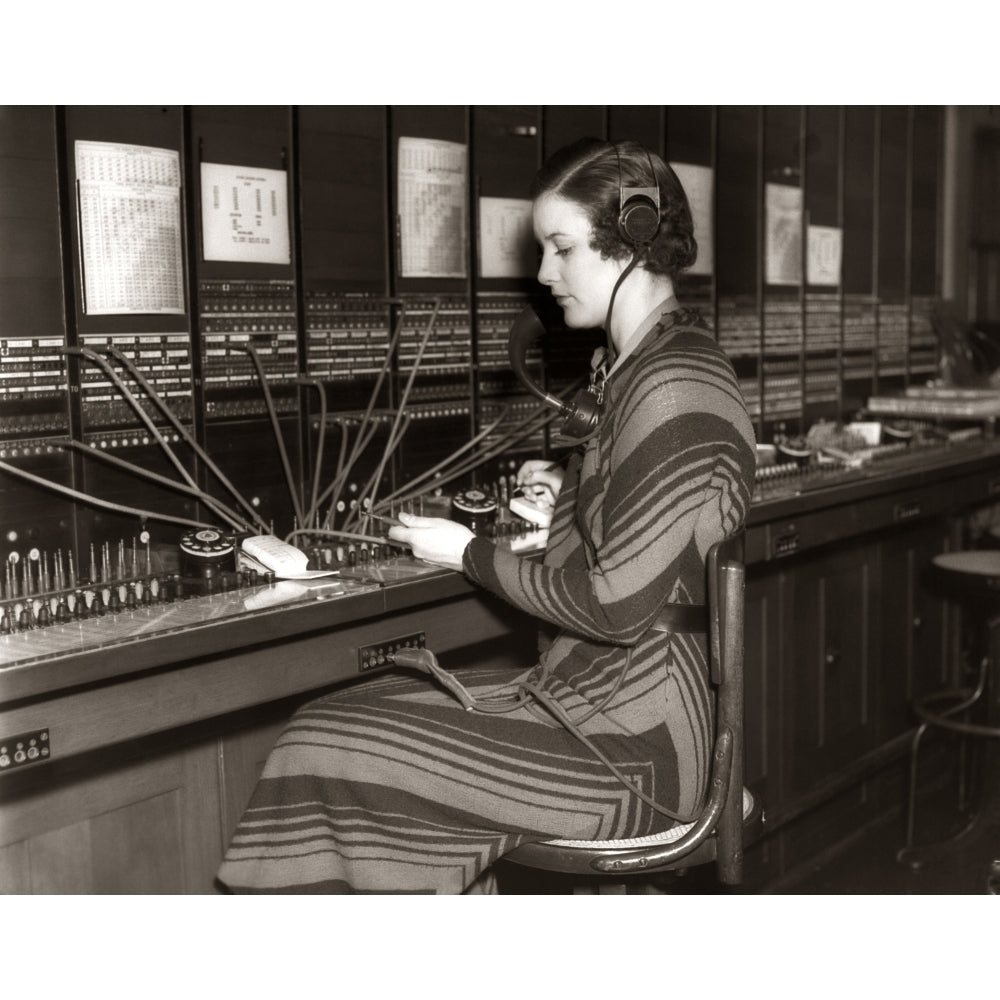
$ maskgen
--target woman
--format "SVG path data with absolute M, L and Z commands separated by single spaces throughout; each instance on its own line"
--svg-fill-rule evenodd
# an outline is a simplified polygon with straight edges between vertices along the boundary
M 399 670 L 319 699 L 298 711 L 272 753 L 220 871 L 220 880 L 237 891 L 448 892 L 491 890 L 491 862 L 529 838 L 625 838 L 656 832 L 693 816 L 705 791 L 711 742 L 711 709 L 704 634 L 665 632 L 653 626 L 665 603 L 704 604 L 704 559 L 710 544 L 740 529 L 747 511 L 755 466 L 754 434 L 732 368 L 697 314 L 678 306 L 672 279 L 696 259 L 688 199 L 672 170 L 637 144 L 582 140 L 554 155 L 539 172 L 533 191 L 533 225 L 542 254 L 538 277 L 562 308 L 568 328 L 605 327 L 610 343 L 602 413 L 597 430 L 573 453 L 564 472 L 530 461 L 517 474 L 524 490 L 555 505 L 544 559 L 524 559 L 448 520 L 402 515 L 390 534 L 420 558 L 454 569 L 555 628 L 536 665 L 521 671 L 462 670 L 458 697 L 428 678 Z M 653 226 L 637 236 L 620 231 L 622 188 L 652 188 Z

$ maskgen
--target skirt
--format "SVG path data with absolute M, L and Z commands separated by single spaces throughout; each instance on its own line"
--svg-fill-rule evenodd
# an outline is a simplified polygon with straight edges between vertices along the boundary
M 571 718 L 580 718 L 589 747 L 532 696 L 518 704 L 520 684 L 539 680 L 539 671 L 470 667 L 456 673 L 475 698 L 518 707 L 501 715 L 469 711 L 430 677 L 400 670 L 321 696 L 299 709 L 275 744 L 219 870 L 218 879 L 233 892 L 288 893 L 453 893 L 496 890 L 489 866 L 527 840 L 625 838 L 667 830 L 675 822 L 630 790 L 608 767 L 609 760 L 646 797 L 673 810 L 705 793 L 710 731 L 703 647 L 684 636 L 673 636 L 670 656 L 641 657 L 599 711 L 558 676 L 543 677 L 542 685 Z M 646 703 L 638 717 L 659 720 L 645 731 L 633 732 L 627 721 L 636 702 Z

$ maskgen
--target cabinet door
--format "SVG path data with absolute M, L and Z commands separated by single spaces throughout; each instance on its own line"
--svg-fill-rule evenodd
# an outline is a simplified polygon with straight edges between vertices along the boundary
M 72 773 L 54 763 L 48 770 L 7 778 L 0 808 L 0 893 L 97 894 L 210 893 L 220 850 L 216 741 L 208 740 L 196 745 L 122 763 L 107 760 L 108 755 L 92 755 L 75 763 Z
M 249 802 L 270 751 L 287 724 L 294 710 L 295 705 L 283 705 L 276 710 L 261 713 L 259 720 L 220 737 L 220 768 L 222 787 L 221 797 L 223 832 L 227 845 L 242 814 Z
M 808 561 L 790 560 L 782 572 L 782 790 L 780 806 L 774 814 L 789 820 L 779 833 L 780 864 L 784 871 L 815 857 L 871 819 L 876 806 L 864 783 L 853 783 L 837 792 L 837 778 L 877 743 L 873 706 L 877 665 L 879 614 L 874 592 L 877 564 L 876 546 L 863 537 L 835 550 L 818 550 L 809 554 Z
M 783 668 L 785 717 L 785 793 L 790 800 L 803 795 L 872 748 L 876 739 L 873 710 L 879 608 L 872 598 L 876 549 L 863 539 L 845 548 L 813 554 L 807 563 L 795 563 L 785 571 L 783 583 Z
M 947 549 L 947 530 L 944 522 L 932 521 L 913 526 L 890 537 L 880 545 L 880 601 L 882 621 L 878 714 L 881 737 L 887 741 L 911 728 L 917 721 L 910 706 L 914 698 L 941 687 L 947 674 L 947 607 L 926 585 L 926 571 L 931 559 Z

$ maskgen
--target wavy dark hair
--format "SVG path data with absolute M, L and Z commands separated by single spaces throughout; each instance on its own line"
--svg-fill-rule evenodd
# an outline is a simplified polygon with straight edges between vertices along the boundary
M 660 195 L 660 228 L 654 240 L 643 249 L 641 264 L 648 271 L 673 277 L 694 264 L 697 257 L 697 244 L 693 234 L 693 222 L 687 196 L 675 172 L 661 157 L 634 141 L 611 142 L 587 137 L 561 148 L 548 158 L 536 175 L 530 191 L 533 200 L 545 193 L 552 193 L 577 203 L 589 217 L 593 232 L 590 246 L 604 257 L 618 260 L 632 257 L 634 247 L 621 236 L 618 227 L 621 186 L 651 186 L 650 168 L 652 164 Z

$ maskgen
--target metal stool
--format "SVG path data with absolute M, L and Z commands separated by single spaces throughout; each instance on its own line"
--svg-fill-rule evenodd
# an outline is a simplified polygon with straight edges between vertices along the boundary
M 915 807 L 918 751 L 923 735 L 932 727 L 957 733 L 967 738 L 1000 738 L 1000 549 L 983 549 L 940 554 L 930 561 L 930 583 L 949 600 L 960 604 L 986 622 L 986 654 L 979 660 L 974 683 L 954 686 L 915 699 L 913 709 L 921 721 L 912 739 L 911 749 L 906 844 L 897 854 L 897 860 L 915 869 L 934 858 L 953 851 L 963 842 L 971 839 L 1000 817 L 1000 770 L 997 765 L 995 747 L 987 745 L 983 771 L 982 800 L 967 826 L 953 837 L 928 844 L 914 845 Z M 985 721 L 971 721 L 974 709 L 985 715 Z

